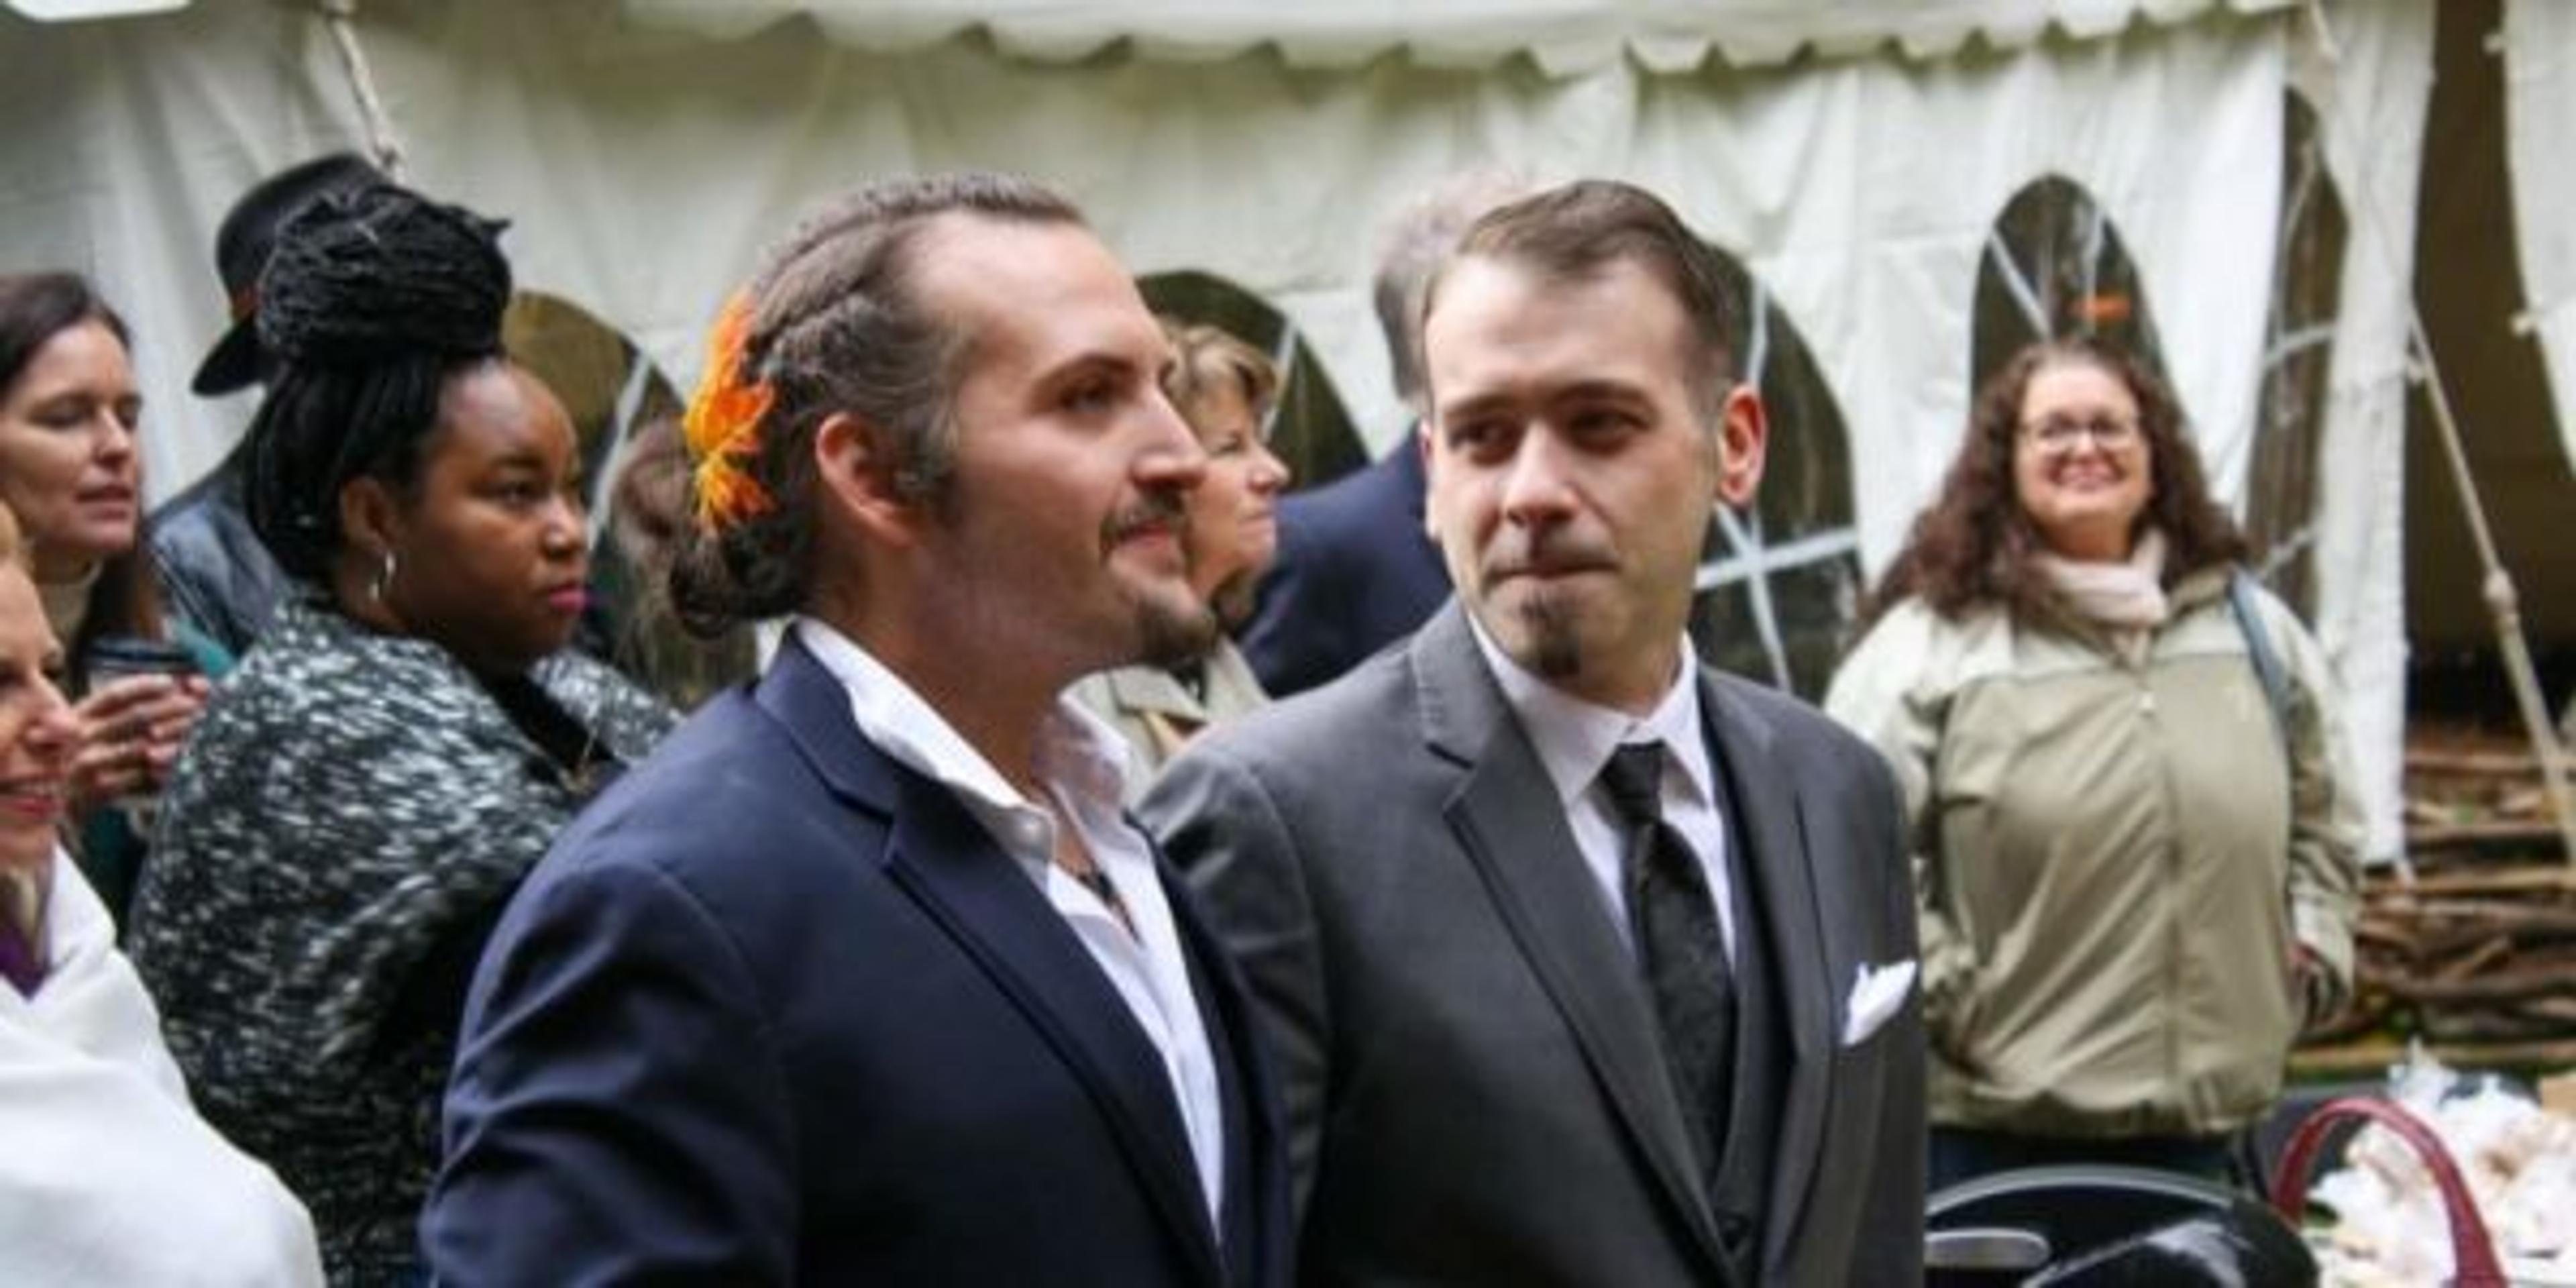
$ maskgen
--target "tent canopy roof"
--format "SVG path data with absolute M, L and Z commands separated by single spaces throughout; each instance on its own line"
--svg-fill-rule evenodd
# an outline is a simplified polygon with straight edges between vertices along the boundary
M 1079 61 L 1123 41 L 1140 57 L 1169 62 L 1218 61 L 1267 44 L 1297 66 L 1349 67 L 1397 50 L 1428 66 L 1479 68 L 1526 53 L 1549 76 L 1576 76 L 1629 57 L 1651 72 L 1683 72 L 1701 67 L 1713 53 L 1735 66 L 1777 66 L 1811 49 L 1823 57 L 1850 57 L 1892 48 L 1914 59 L 1947 58 L 1976 38 L 1997 49 L 2026 47 L 2054 31 L 2072 39 L 2102 39 L 2141 21 L 2171 26 L 2217 10 L 2247 13 L 2287 8 L 2298 0 L 1459 0 L 1425 4 L 1389 4 L 1382 0 L 1304 0 L 1291 7 L 1268 0 L 1200 0 L 1162 4 L 1115 0 L 622 0 L 634 20 L 722 39 L 748 36 L 794 16 L 808 16 L 834 40 L 876 51 L 907 51 L 980 29 L 1005 53 L 1042 62 Z

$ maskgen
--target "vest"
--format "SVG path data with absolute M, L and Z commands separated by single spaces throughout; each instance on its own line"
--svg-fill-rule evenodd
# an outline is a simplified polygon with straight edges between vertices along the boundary
M 1759 885 L 1765 873 L 1752 859 L 1726 760 L 1715 740 L 1703 734 L 1711 757 L 1713 794 L 1728 835 L 1731 910 L 1735 934 L 1733 962 L 1736 997 L 1735 1077 L 1731 1080 L 1727 1135 L 1707 1194 L 1731 1284 L 1748 1288 L 1761 1282 L 1762 1246 L 1779 1130 L 1784 1114 L 1790 1042 L 1777 965 L 1780 958 Z

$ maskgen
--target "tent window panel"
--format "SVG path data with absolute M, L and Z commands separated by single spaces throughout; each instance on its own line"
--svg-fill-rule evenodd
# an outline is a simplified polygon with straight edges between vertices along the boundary
M 1761 394 L 1769 419 L 1765 473 L 1753 505 L 1744 512 L 1715 511 L 1704 546 L 1690 631 L 1703 658 L 1716 667 L 1814 699 L 1821 698 L 1851 626 L 1860 583 L 1849 445 L 1845 421 L 1812 353 L 1786 314 L 1733 256 L 1717 251 L 1723 289 L 1744 307 L 1731 347 L 1739 369 Z
M 688 471 L 677 428 L 684 404 L 672 383 L 630 340 L 583 307 L 547 293 L 520 292 L 504 314 L 503 342 L 511 357 L 547 384 L 565 406 L 578 438 L 591 531 L 591 605 L 575 644 L 605 660 L 684 711 L 754 669 L 754 651 L 749 632 L 739 630 L 716 642 L 700 641 L 680 627 L 668 601 L 666 572 L 672 544 L 688 514 Z
M 514 295 L 503 317 L 503 343 L 510 356 L 544 381 L 563 403 L 578 436 L 584 487 L 596 538 L 606 510 L 609 475 L 638 428 L 654 418 L 678 416 L 683 404 L 673 385 L 632 342 L 593 313 L 572 302 L 544 292 L 523 291 Z
M 1272 420 L 1271 450 L 1291 469 L 1291 487 L 1300 489 L 1322 484 L 1368 462 L 1366 442 L 1357 434 L 1332 379 L 1284 313 L 1259 296 L 1225 279 L 1192 270 L 1150 275 L 1139 280 L 1140 291 L 1155 313 L 1182 321 L 1214 326 L 1266 352 L 1280 368 L 1283 390 Z
M 1849 635 L 1862 584 L 1856 536 L 1847 529 L 1803 549 L 1794 546 L 1757 576 L 1728 564 L 1726 534 L 1713 530 L 1691 619 L 1691 631 L 1702 657 L 1712 665 L 1819 702 L 1829 684 Z
M 2331 351 L 2340 301 L 2341 271 L 2350 230 L 2345 208 L 2325 166 L 2315 112 L 2295 93 L 2288 96 L 2284 136 L 2284 193 L 2264 359 L 2262 393 L 2246 507 L 2247 532 L 2258 566 L 2270 587 L 2304 617 L 2313 613 L 2315 592 L 2312 548 Z
M 2052 174 L 2031 182 L 2009 201 L 1991 229 L 1976 288 L 1971 361 L 1972 388 L 1981 388 L 2014 354 L 2035 341 L 2095 336 L 2132 352 L 2161 376 L 2166 367 L 2137 272 L 2113 223 L 2080 184 Z

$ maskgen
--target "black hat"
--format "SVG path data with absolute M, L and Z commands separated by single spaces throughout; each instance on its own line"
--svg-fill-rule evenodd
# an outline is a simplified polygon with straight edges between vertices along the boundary
M 384 176 L 376 167 L 355 153 L 339 152 L 309 160 L 264 179 L 238 200 L 221 223 L 215 245 L 216 268 L 228 298 L 232 325 L 205 356 L 191 383 L 192 392 L 202 396 L 221 395 L 246 387 L 262 379 L 261 351 L 254 324 L 260 274 L 272 252 L 277 230 L 284 220 L 320 195 L 384 182 Z

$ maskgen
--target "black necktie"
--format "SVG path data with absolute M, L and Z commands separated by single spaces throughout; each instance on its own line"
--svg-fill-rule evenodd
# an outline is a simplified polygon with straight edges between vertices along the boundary
M 1717 1177 L 1725 1137 L 1734 1069 L 1736 1005 L 1723 933 L 1701 863 L 1683 836 L 1662 818 L 1660 791 L 1663 752 L 1660 745 L 1620 746 L 1599 778 L 1625 831 L 1620 872 L 1630 925 L 1642 971 L 1662 1032 L 1662 1047 L 1679 1104 L 1707 1182 Z

